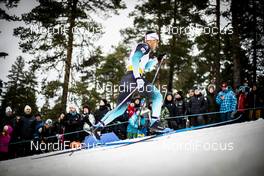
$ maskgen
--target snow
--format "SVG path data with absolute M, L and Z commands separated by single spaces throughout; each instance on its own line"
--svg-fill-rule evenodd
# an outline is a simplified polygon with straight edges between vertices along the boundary
M 102 148 L 86 150 L 74 153 L 70 156 L 67 154 L 40 159 L 32 160 L 33 156 L 0 162 L 0 175 L 12 176 L 17 175 L 33 176 L 40 175 L 82 175 L 91 176 L 95 175 L 110 176 L 118 176 L 129 175 L 133 176 L 146 175 L 155 175 L 169 176 L 177 175 L 181 176 L 188 175 L 208 175 L 212 176 L 229 175 L 236 176 L 247 175 L 264 175 L 264 119 L 260 120 L 204 129 L 172 134 L 164 137 L 117 148 Z

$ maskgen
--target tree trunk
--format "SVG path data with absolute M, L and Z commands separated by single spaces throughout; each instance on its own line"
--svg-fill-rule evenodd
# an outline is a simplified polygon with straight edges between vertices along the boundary
M 158 10 L 157 19 L 158 17 L 157 24 L 158 28 L 159 42 L 160 46 L 162 43 L 161 33 L 162 23 L 161 13 L 162 13 L 159 8 Z M 161 82 L 160 79 L 160 73 L 158 73 L 157 78 L 157 84 L 159 87 Z M 159 5 L 161 5 L 161 1 L 159 0 L 158 1 Z
M 171 49 L 172 57 L 170 58 L 170 62 L 169 67 L 170 65 L 169 71 L 168 84 L 167 89 L 168 91 L 172 91 L 173 87 L 173 80 L 175 68 L 175 61 L 172 59 L 175 59 L 175 57 L 173 53 L 175 52 L 174 49 L 175 51 L 176 43 L 176 37 L 174 33 L 172 37 L 172 42 Z M 173 18 L 173 24 L 174 28 L 176 26 L 177 14 L 177 4 L 176 0 L 174 1 Z
M 220 73 L 220 64 L 221 58 L 220 54 L 221 50 L 221 46 L 220 29 L 220 0 L 216 0 L 216 19 L 217 35 L 217 46 L 216 59 L 214 64 L 215 69 L 215 73 L 216 83 L 215 82 L 217 89 L 220 85 L 220 80 L 221 82 Z
M 168 80 L 169 78 L 167 89 L 170 93 L 172 90 L 173 84 L 173 80 L 174 68 L 174 64 L 170 63 L 169 73 L 169 77 Z M 170 58 L 171 60 L 174 58 Z
M 232 0 L 231 4 L 232 22 L 233 32 L 232 36 L 232 40 L 233 46 L 232 51 L 233 65 L 234 63 L 233 70 L 233 84 L 234 88 L 235 88 L 241 84 L 241 72 L 240 55 L 240 42 L 239 38 L 238 15 L 238 10 L 239 10 L 237 6 L 240 2 L 236 0 Z
M 160 45 L 162 42 L 161 38 L 161 34 L 162 22 L 161 15 L 162 11 L 161 13 L 159 8 L 158 10 L 158 14 L 157 15 L 158 21 L 157 19 L 158 29 L 159 41 Z M 159 5 L 161 5 L 160 2 L 161 4 L 160 0 L 158 1 Z
M 71 14 L 69 17 L 69 21 L 70 25 L 68 31 L 68 36 L 67 51 L 67 55 L 65 63 L 64 79 L 63 86 L 62 103 L 62 112 L 66 112 L 67 101 L 68 95 L 69 86 L 69 82 L 71 70 L 72 53 L 73 49 L 73 29 L 75 25 L 75 17 L 77 2 L 77 0 L 74 0 L 69 2 L 69 5 L 71 9 Z
M 256 5 L 255 0 L 253 0 L 253 21 L 254 19 L 253 33 L 254 37 L 253 35 L 253 84 L 256 84 L 257 76 L 256 71 L 257 73 L 257 36 L 256 32 L 257 34 L 256 28 L 257 24 L 256 9 Z

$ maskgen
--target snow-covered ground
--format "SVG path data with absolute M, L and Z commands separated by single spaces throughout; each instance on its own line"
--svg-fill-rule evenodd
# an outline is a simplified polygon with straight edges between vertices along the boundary
M 255 121 L 235 124 L 192 131 L 177 133 L 159 138 L 154 140 L 143 142 L 117 148 L 113 148 L 90 150 L 86 150 L 74 153 L 70 156 L 67 154 L 34 160 L 30 157 L 0 162 L 0 175 L 10 176 L 17 175 L 33 176 L 42 175 L 80 175 L 91 176 L 95 175 L 106 176 L 119 176 L 128 175 L 135 176 L 140 175 L 167 176 L 171 175 L 175 176 L 192 175 L 210 176 L 217 175 L 239 176 L 242 175 L 248 176 L 257 175 L 264 176 L 264 119 Z

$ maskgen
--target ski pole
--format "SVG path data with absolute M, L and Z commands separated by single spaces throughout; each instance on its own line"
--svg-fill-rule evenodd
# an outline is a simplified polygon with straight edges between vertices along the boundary
M 113 109 L 117 109 L 125 103 L 130 97 L 138 88 L 137 87 L 128 95 L 127 96 L 121 103 L 118 103 L 120 104 Z
M 127 96 L 122 102 L 117 105 L 114 109 L 116 109 L 116 110 L 122 106 L 131 96 L 132 95 L 138 90 L 138 87 L 136 87 L 133 91 L 128 94 L 130 95 L 127 95 Z M 163 57 L 159 64 L 158 68 L 152 81 L 152 85 L 153 85 L 155 81 L 159 71 L 161 67 L 162 63 L 164 59 L 164 57 Z M 109 114 L 105 114 L 107 115 L 108 115 L 108 116 L 114 112 L 115 111 L 110 111 Z
M 155 81 L 159 71 L 161 67 L 162 63 L 164 59 L 163 57 L 162 60 L 160 62 L 156 72 L 152 81 L 152 85 L 153 85 Z
M 168 91 L 168 89 L 166 89 L 163 100 L 163 104 L 165 102 Z

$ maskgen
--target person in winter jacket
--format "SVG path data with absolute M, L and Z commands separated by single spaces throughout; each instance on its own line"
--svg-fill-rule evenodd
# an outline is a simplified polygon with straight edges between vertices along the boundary
M 56 133 L 57 138 L 62 145 L 64 141 L 65 125 L 65 114 L 63 113 L 61 113 L 58 118 L 57 121 L 54 122 L 54 133 Z
M 10 135 L 11 139 L 10 138 L 10 143 L 16 142 L 15 132 L 16 126 L 16 118 L 11 107 L 9 105 L 5 110 L 5 114 L 2 116 L 3 118 L 0 117 L 0 130 L 1 128 L 0 133 L 4 131 L 1 131 L 2 130 L 5 128 L 3 127 L 8 125 L 11 126 L 13 130 L 12 135 Z M 9 154 L 8 158 L 13 158 L 15 157 L 16 147 L 17 146 L 11 145 L 9 147 Z
M 39 141 L 40 139 L 40 134 L 39 129 L 42 128 L 43 124 L 44 126 L 44 123 L 41 118 L 41 115 L 40 114 L 36 114 L 35 116 L 35 120 L 33 122 L 33 126 L 32 124 L 33 128 L 34 131 L 33 134 L 34 141 Z
M 191 99 L 194 95 L 194 89 L 189 89 L 188 92 L 186 99 L 185 97 L 186 111 L 186 112 L 188 116 L 190 113 L 189 107 L 189 103 Z M 191 125 L 190 119 L 193 117 L 188 117 L 187 115 L 186 121 L 186 127 L 190 127 Z
M 150 110 L 146 107 L 146 103 L 144 102 L 142 102 L 142 109 L 137 109 L 135 113 L 129 118 L 127 129 L 127 138 L 130 139 L 139 137 L 143 137 L 147 135 L 147 127 L 150 120 L 151 115 Z
M 13 133 L 13 128 L 9 125 L 5 125 L 1 130 L 2 132 L 0 134 L 0 161 L 5 160 L 7 160 L 9 157 L 9 153 L 8 155 L 9 149 L 9 144 L 11 139 L 12 131 Z
M 174 102 L 172 93 L 168 92 L 165 98 L 165 99 L 162 109 L 162 118 L 163 120 L 163 116 L 170 117 L 175 117 L 177 115 L 177 111 L 176 106 Z M 173 118 L 173 119 L 166 120 L 168 121 L 168 127 L 172 129 L 177 129 L 178 127 L 177 120 Z
M 84 126 L 84 124 L 88 124 L 89 126 L 93 126 L 95 123 L 95 119 L 94 115 L 90 112 L 90 108 L 86 105 L 83 107 L 83 110 L 81 116 L 81 120 L 83 124 Z
M 4 126 L 8 125 L 12 127 L 13 128 L 14 128 L 15 116 L 13 113 L 13 111 L 11 107 L 10 106 L 6 107 L 5 112 L 5 113 L 2 118 L 0 116 L 0 129 L 2 130 Z
M 202 94 L 200 89 L 199 88 L 195 88 L 194 95 L 190 100 L 188 104 L 189 107 L 188 108 L 189 114 L 194 115 L 192 114 L 198 114 L 200 115 L 194 116 L 193 116 L 190 118 L 191 124 L 191 126 L 195 126 L 206 123 L 205 122 L 204 119 L 205 118 L 201 115 L 200 114 L 208 112 L 207 111 L 207 106 L 208 108 L 207 100 Z
M 44 123 L 41 118 L 41 115 L 40 114 L 36 114 L 35 117 L 35 119 L 32 124 L 33 132 L 33 139 L 34 145 L 38 145 L 41 141 L 41 128 L 43 127 Z M 32 148 L 33 151 L 34 149 L 33 153 L 38 154 L 42 152 L 40 151 L 36 151 L 35 148 Z
M 218 106 L 216 102 L 216 88 L 214 84 L 210 84 L 207 89 L 207 96 L 208 108 L 208 112 L 215 113 L 213 112 L 218 112 L 219 110 L 218 111 Z M 210 114 L 209 116 L 208 114 L 208 119 L 207 123 L 213 123 L 218 121 L 218 114 Z
M 135 96 L 137 97 L 134 97 L 128 105 L 127 109 L 126 114 L 128 117 L 128 119 L 132 117 L 136 111 L 140 108 L 140 96 Z
M 128 124 L 124 123 L 125 122 L 129 121 L 129 119 L 133 116 L 135 112 L 139 110 L 140 106 L 141 99 L 140 95 L 135 95 L 133 99 L 131 99 L 131 101 L 128 106 L 127 113 L 124 114 L 117 118 L 109 124 L 116 123 L 120 123 L 120 125 L 116 125 L 112 127 L 112 131 L 121 139 L 126 139 L 128 134 L 127 132 L 127 128 Z M 131 111 L 129 112 L 128 113 L 128 108 Z M 128 114 L 129 113 L 131 114 Z
M 188 104 L 190 100 L 194 95 L 194 89 L 190 89 L 188 92 L 188 94 L 185 101 L 186 103 L 186 107 L 190 107 L 189 106 Z
M 248 95 L 247 101 L 248 99 L 248 104 L 249 108 L 258 108 L 262 106 L 261 101 L 263 101 L 263 95 L 262 97 L 259 90 L 258 90 L 256 85 L 253 85 Z M 251 109 L 249 112 L 249 120 L 257 119 L 260 118 L 261 114 L 261 110 L 259 109 L 253 110 L 255 109 Z
M 72 105 L 69 106 L 69 111 L 66 115 L 65 120 L 65 140 L 72 142 L 73 141 L 80 141 L 80 133 L 78 131 L 82 130 L 81 116 L 77 111 L 76 106 L 72 104 Z M 66 134 L 69 133 L 71 134 Z
M 136 103 L 132 102 L 128 105 L 127 112 L 128 116 L 130 119 L 135 112 L 136 112 L 135 104 Z
M 182 116 L 186 115 L 187 111 L 186 113 L 186 104 L 184 100 L 184 95 L 182 91 L 178 91 L 175 95 L 175 99 L 176 113 L 176 117 L 178 116 Z M 184 128 L 186 123 L 184 118 L 177 118 L 176 120 L 178 129 L 180 128 Z
M 21 130 L 22 126 L 21 121 L 21 117 L 19 116 L 15 116 L 12 124 L 13 132 L 12 132 L 10 144 L 9 149 L 9 158 L 11 159 L 16 158 L 22 156 L 24 156 L 24 144 L 22 143 L 21 134 Z
M 19 138 L 22 143 L 21 142 L 21 146 L 20 146 L 22 150 L 22 156 L 27 156 L 33 154 L 33 152 L 31 149 L 30 145 L 31 145 L 29 141 L 33 139 L 34 128 L 34 124 L 35 118 L 32 114 L 32 110 L 30 106 L 28 105 L 26 105 L 24 109 L 24 114 L 19 121 L 19 128 L 18 126 L 19 132 L 17 132 Z M 22 141 L 27 141 L 25 142 Z
M 249 116 L 244 114 L 248 112 L 248 111 L 244 110 L 248 107 L 248 102 L 247 95 L 248 93 L 246 91 L 247 88 L 244 86 L 240 86 L 238 90 L 237 99 L 237 114 L 243 116 L 240 119 L 240 121 L 245 121 L 246 119 L 246 115 L 247 117 Z
M 54 131 L 52 127 L 53 127 L 53 121 L 51 119 L 47 119 L 42 127 L 39 129 L 41 138 L 41 143 L 45 143 L 47 145 L 50 143 L 52 143 L 57 142 L 57 138 L 54 137 L 55 135 Z M 47 150 L 42 152 L 48 152 L 53 150 L 52 148 L 48 148 L 48 147 L 45 149 Z
M 96 120 L 95 119 L 94 115 L 90 112 L 90 109 L 86 104 L 83 108 L 83 110 L 81 116 L 81 120 L 83 128 L 85 131 L 89 131 L 92 126 L 95 125 Z M 81 132 L 81 137 L 83 141 L 86 135 L 87 137 L 87 132 L 83 132 L 82 134 Z
M 24 114 L 25 112 L 24 116 L 21 117 L 21 132 L 20 134 L 22 139 L 27 140 L 33 139 L 33 134 L 34 130 L 33 126 L 34 124 L 35 118 L 32 114 L 32 110 L 30 106 L 28 105 L 26 105 L 24 109 Z
M 228 89 L 228 87 L 227 83 L 223 82 L 221 86 L 222 91 L 219 92 L 216 98 L 216 101 L 217 103 L 220 107 L 220 112 L 223 112 L 220 115 L 222 121 L 230 120 L 234 115 L 236 111 L 237 104 L 237 100 L 235 94 L 232 90 Z
M 247 102 L 247 98 L 246 91 L 244 86 L 240 86 L 238 96 L 237 94 L 238 100 L 238 109 L 237 111 L 241 113 L 244 113 L 245 111 L 245 109 L 248 103 Z
M 147 106 L 147 104 L 144 97 L 142 100 L 141 98 L 141 109 L 139 109 L 140 111 L 140 115 L 138 131 L 138 137 L 142 137 L 147 136 L 148 132 L 148 127 L 151 122 L 151 111 Z

